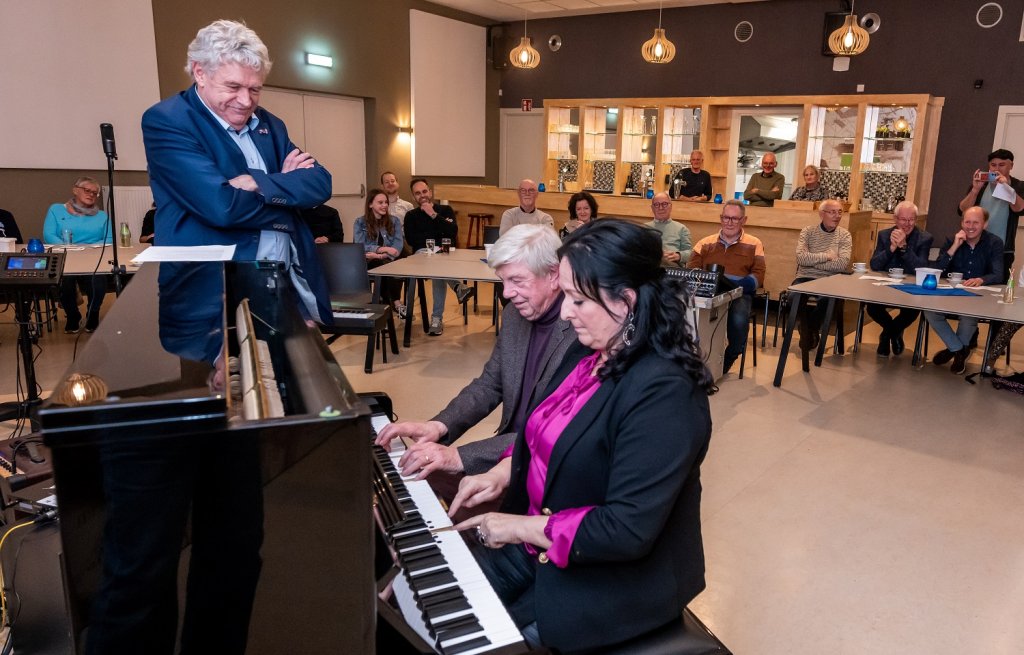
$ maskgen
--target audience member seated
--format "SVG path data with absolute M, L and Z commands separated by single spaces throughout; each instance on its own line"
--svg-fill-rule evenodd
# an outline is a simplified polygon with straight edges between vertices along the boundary
M 645 225 L 654 229 L 661 235 L 663 247 L 662 266 L 680 268 L 686 265 L 693 252 L 690 232 L 686 226 L 671 219 L 672 209 L 672 202 L 668 193 L 661 192 L 653 196 L 651 204 L 653 220 Z
M 65 202 L 53 204 L 49 209 L 44 220 L 43 231 L 43 242 L 50 245 L 110 243 L 110 228 L 107 214 L 99 208 L 100 185 L 93 178 L 84 176 L 77 179 L 72 188 L 72 198 Z M 98 327 L 100 310 L 107 287 L 107 275 L 97 273 L 93 275 L 64 275 L 60 287 L 60 301 L 66 315 L 65 333 L 75 333 L 80 329 L 82 316 L 78 308 L 77 294 L 79 290 L 88 297 L 85 331 L 92 332 Z
M 544 394 L 534 402 L 524 428 L 506 457 L 488 473 L 464 478 L 449 513 L 505 495 L 501 513 L 482 513 L 456 525 L 457 530 L 475 528 L 474 552 L 483 571 L 531 646 L 575 651 L 623 643 L 670 622 L 678 622 L 683 608 L 705 587 L 700 515 L 700 466 L 707 451 L 711 430 L 708 394 L 715 389 L 680 300 L 684 284 L 661 271 L 662 248 L 656 234 L 636 224 L 604 218 L 570 236 L 560 249 L 559 284 L 565 296 L 560 314 L 575 327 L 580 344 L 572 346 Z
M 458 225 L 453 211 L 449 206 L 432 203 L 432 190 L 426 178 L 414 178 L 409 185 L 418 207 L 406 213 L 404 227 L 405 241 L 416 251 L 426 248 L 426 239 L 433 239 L 437 248 L 441 246 L 443 237 L 450 239 L 453 245 L 457 242 Z M 473 287 L 451 280 L 432 280 L 433 300 L 428 335 L 437 336 L 443 334 L 443 318 L 447 285 L 455 292 L 459 303 L 464 303 L 475 294 Z
M 817 167 L 813 165 L 807 165 L 803 172 L 804 186 L 799 187 L 792 192 L 789 200 L 806 201 L 822 201 L 831 197 L 829 191 L 820 181 L 820 173 Z
M 141 227 L 139 239 L 140 243 L 148 243 L 155 246 L 155 222 L 156 206 L 154 202 L 144 216 Z
M 408 201 L 401 199 L 398 194 L 399 184 L 397 177 L 392 171 L 386 171 L 380 175 L 380 181 L 383 189 L 386 193 L 388 198 L 390 214 L 398 218 L 403 221 L 407 212 L 415 208 L 413 204 Z
M 344 230 L 338 210 L 326 204 L 322 204 L 315 207 L 300 209 L 300 215 L 308 226 L 313 237 L 314 243 L 340 243 L 344 241 Z
M 559 318 L 563 295 L 558 286 L 558 248 L 561 242 L 549 227 L 536 225 L 514 226 L 492 246 L 488 261 L 504 284 L 503 294 L 512 302 L 503 309 L 502 327 L 490 356 L 481 373 L 438 414 L 428 422 L 399 422 L 388 425 L 378 434 L 377 443 L 387 448 L 392 438 L 400 436 L 415 440 L 399 462 L 403 476 L 417 475 L 421 478 L 431 474 L 477 474 L 485 472 L 498 463 L 500 456 L 522 430 L 530 407 L 544 390 L 576 335 L 569 322 Z M 495 436 L 456 447 L 450 445 L 492 412 L 500 404 L 501 416 Z M 449 498 L 455 493 L 450 477 L 433 475 L 430 483 Z M 443 484 L 441 489 L 436 483 L 440 477 Z
M 372 269 L 395 260 L 401 256 L 404 246 L 402 225 L 398 218 L 389 214 L 388 195 L 381 189 L 372 189 L 367 193 L 364 214 L 355 220 L 353 228 L 353 242 L 364 246 L 367 268 Z M 387 277 L 382 279 L 381 298 L 392 305 L 396 314 L 402 319 L 406 319 L 406 307 L 401 302 L 402 279 Z
M 519 206 L 507 210 L 503 213 L 500 223 L 499 234 L 503 235 L 513 226 L 523 224 L 536 224 L 545 225 L 553 229 L 554 225 L 553 218 L 548 214 L 536 208 L 536 203 L 538 190 L 536 184 L 531 180 L 525 179 L 520 182 L 518 189 Z
M 11 238 L 16 239 L 16 243 L 24 243 L 23 239 L 15 219 L 12 213 L 4 209 L 0 209 L 0 237 Z
M 989 219 L 988 211 L 981 206 L 972 206 L 963 212 L 960 230 L 952 238 L 947 239 L 940 252 L 936 267 L 942 269 L 943 273 L 956 272 L 963 274 L 963 287 L 972 287 L 1004 283 L 1003 256 L 1004 246 L 1001 239 L 985 229 Z M 970 343 L 979 323 L 977 317 L 959 316 L 956 332 L 952 329 L 943 313 L 926 311 L 924 315 L 930 326 L 939 336 L 947 347 L 934 354 L 933 363 L 942 366 L 952 361 L 950 371 L 958 375 L 964 373 L 970 352 Z
M 728 372 L 735 361 L 742 353 L 746 342 L 748 325 L 753 296 L 757 289 L 763 285 L 766 269 L 765 255 L 762 243 L 759 239 L 746 233 L 744 229 L 746 222 L 744 203 L 738 200 L 729 200 L 722 207 L 720 231 L 697 241 L 688 264 L 690 268 L 705 268 L 714 264 L 723 266 L 726 276 L 741 286 L 744 294 L 731 302 L 729 309 L 727 328 L 727 346 L 724 359 L 723 374 Z
M 589 223 L 598 217 L 598 206 L 595 197 L 587 192 L 579 192 L 573 194 L 570 198 L 568 204 L 569 219 L 559 232 L 559 237 L 563 240 L 570 234 L 580 227 Z
M 885 272 L 892 268 L 902 268 L 905 274 L 914 275 L 917 268 L 929 266 L 929 254 L 933 241 L 932 235 L 915 227 L 919 208 L 910 201 L 902 201 L 896 206 L 893 217 L 895 226 L 879 232 L 876 247 L 870 262 L 871 270 Z M 889 314 L 890 307 L 878 304 L 867 304 L 867 314 L 881 326 L 877 355 L 884 357 L 890 355 L 890 346 L 893 355 L 900 355 L 905 349 L 903 333 L 919 316 L 919 310 L 900 307 L 895 318 Z
M 681 170 L 676 174 L 675 179 L 680 181 L 678 187 L 679 191 L 676 199 L 685 201 L 698 202 L 707 202 L 713 197 L 713 190 L 711 176 L 706 170 L 702 170 L 703 160 L 703 153 L 697 149 L 690 153 L 690 166 Z M 673 193 L 676 187 L 674 182 L 670 188 Z
M 1003 267 L 1003 278 L 1007 277 L 1009 269 L 1013 265 L 1015 253 L 1015 242 L 1020 215 L 1024 210 L 1024 181 L 1011 176 L 1014 160 L 1014 153 L 1006 149 L 997 149 L 988 155 L 988 170 L 977 169 L 974 173 L 971 184 L 966 195 L 959 203 L 958 212 L 961 216 L 970 206 L 980 206 L 986 209 L 989 214 L 987 230 L 1002 240 L 1004 245 Z M 1016 192 L 1016 199 L 1012 204 L 993 195 L 999 183 L 1007 185 Z M 990 180 L 990 173 L 995 173 L 995 180 Z
M 749 201 L 749 205 L 768 207 L 772 207 L 775 200 L 780 199 L 785 185 L 785 177 L 776 171 L 777 159 L 773 153 L 769 152 L 763 155 L 761 162 L 762 172 L 751 176 L 744 193 L 744 198 Z
M 804 227 L 799 235 L 796 253 L 797 265 L 797 276 L 792 284 L 797 284 L 847 271 L 849 267 L 852 250 L 852 235 L 846 228 L 840 226 L 843 212 L 842 205 L 838 200 L 830 199 L 822 202 L 819 208 L 820 224 Z M 819 334 L 827 306 L 826 302 L 818 302 L 814 310 L 806 309 L 800 313 L 800 348 L 805 351 L 813 350 L 818 344 Z M 841 304 L 837 302 L 836 306 L 841 309 Z

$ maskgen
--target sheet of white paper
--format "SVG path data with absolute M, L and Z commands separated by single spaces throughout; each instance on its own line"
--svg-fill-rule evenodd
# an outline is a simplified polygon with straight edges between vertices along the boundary
M 132 263 L 139 264 L 150 262 L 172 262 L 193 261 L 197 262 L 228 261 L 232 259 L 235 251 L 235 245 L 215 245 L 211 246 L 172 247 L 162 246 L 151 246 L 132 259 Z
M 1000 199 L 1012 204 L 1017 200 L 1017 195 L 1014 189 L 1007 184 L 1001 183 L 997 183 L 993 191 L 993 197 Z

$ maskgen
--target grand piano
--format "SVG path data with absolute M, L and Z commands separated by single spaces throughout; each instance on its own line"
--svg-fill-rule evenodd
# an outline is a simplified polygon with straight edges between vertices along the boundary
M 154 534 L 162 534 L 181 561 L 171 594 L 181 607 L 156 606 L 162 631 L 171 622 L 171 644 L 164 635 L 142 635 L 133 652 L 158 652 L 174 647 L 180 617 L 185 616 L 183 632 L 201 635 L 204 652 L 232 652 L 205 631 L 246 617 L 246 605 L 252 602 L 245 653 L 373 653 L 375 623 L 374 534 L 371 497 L 371 411 L 350 386 L 318 332 L 302 322 L 288 277 L 273 263 L 231 262 L 224 264 L 147 264 L 139 271 L 82 350 L 40 412 L 43 436 L 52 453 L 59 508 L 70 652 L 81 652 L 88 635 L 116 635 L 121 618 L 96 608 L 117 603 L 120 583 L 135 581 L 112 572 L 125 563 L 124 553 Z M 217 574 L 237 567 L 253 583 L 251 595 L 226 574 L 219 580 L 185 580 L 194 558 Z M 219 365 L 224 363 L 223 383 L 215 379 Z M 147 512 L 128 520 L 131 507 Z M 165 469 L 153 468 L 153 458 L 163 459 Z

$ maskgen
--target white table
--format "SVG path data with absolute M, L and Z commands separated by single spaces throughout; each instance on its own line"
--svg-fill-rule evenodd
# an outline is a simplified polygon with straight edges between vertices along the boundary
M 435 279 L 499 283 L 500 279 L 484 260 L 485 250 L 455 249 L 447 255 L 439 253 L 432 255 L 420 252 L 416 253 L 370 270 L 370 274 L 378 278 L 375 288 L 374 302 L 379 302 L 380 278 L 385 277 L 409 278 L 409 283 L 406 299 L 407 318 L 405 324 L 403 343 L 406 348 L 410 347 L 413 316 L 413 305 L 417 280 Z M 424 332 L 428 332 L 429 326 L 425 302 L 421 294 L 421 312 Z
M 781 385 L 802 295 L 817 295 L 828 301 L 828 306 L 815 358 L 815 365 L 820 367 L 825 349 L 825 343 L 831 321 L 835 300 L 839 299 L 878 304 L 895 307 L 962 315 L 1003 322 L 1024 323 L 1024 299 L 1008 305 L 1001 302 L 1003 286 L 994 287 L 998 292 L 966 289 L 980 295 L 974 296 L 947 296 L 915 295 L 892 288 L 888 285 L 879 285 L 877 280 L 865 279 L 860 275 L 838 274 L 795 285 L 789 286 L 790 310 L 773 385 L 777 387 Z M 920 358 L 923 330 L 919 330 L 914 357 L 915 364 Z M 914 276 L 907 276 L 903 279 L 902 284 L 915 284 Z M 866 276 L 878 276 L 870 273 Z

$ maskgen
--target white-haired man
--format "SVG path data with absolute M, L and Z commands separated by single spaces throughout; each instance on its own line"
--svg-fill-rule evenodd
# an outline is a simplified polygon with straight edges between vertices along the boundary
M 488 261 L 504 284 L 503 294 L 510 302 L 503 310 L 502 329 L 489 359 L 480 375 L 468 385 L 434 418 L 425 422 L 398 422 L 385 427 L 378 435 L 377 443 L 386 447 L 395 436 L 409 437 L 416 441 L 399 462 L 404 475 L 418 474 L 421 479 L 434 472 L 477 474 L 490 469 L 524 425 L 531 402 L 543 391 L 575 336 L 571 323 L 560 318 L 561 294 L 558 284 L 558 248 L 562 244 L 553 229 L 544 225 L 525 224 L 514 226 L 493 245 Z M 500 403 L 503 409 L 496 437 L 455 447 L 450 445 L 493 411 Z

